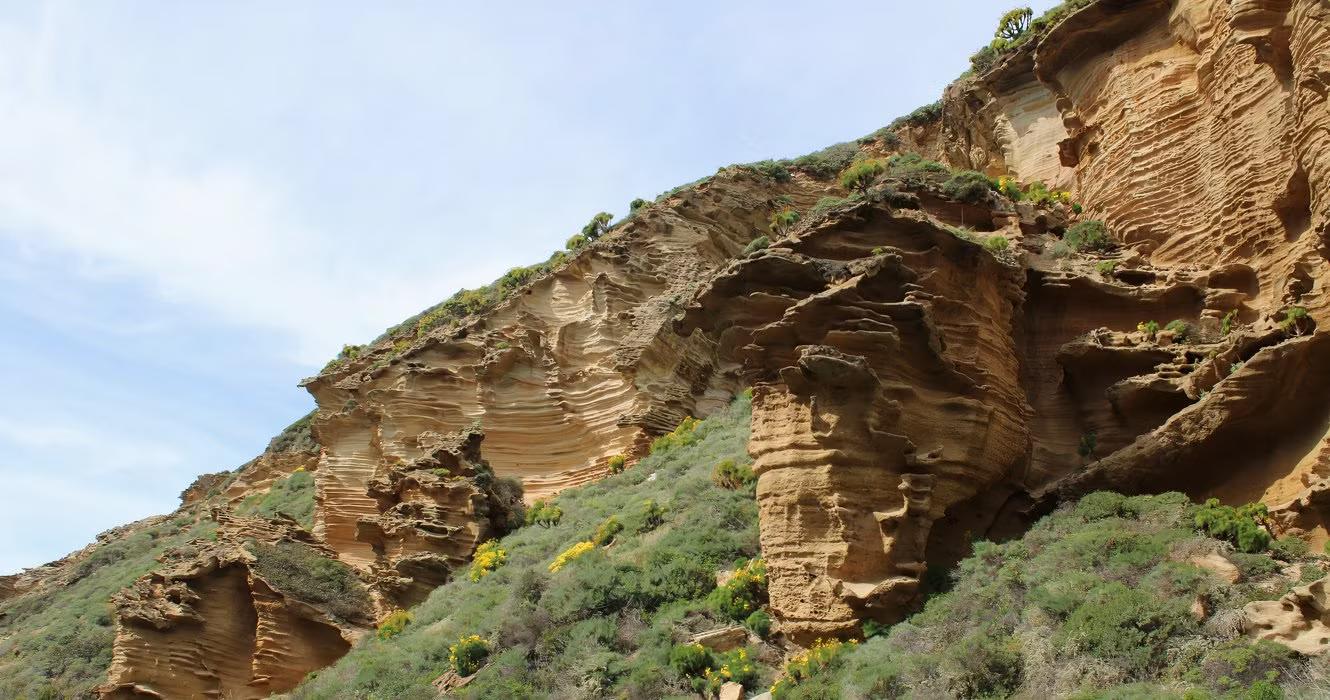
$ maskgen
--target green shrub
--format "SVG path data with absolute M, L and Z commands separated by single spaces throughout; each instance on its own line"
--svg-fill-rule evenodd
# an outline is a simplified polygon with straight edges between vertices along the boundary
M 653 499 L 647 499 L 640 504 L 638 511 L 638 517 L 639 525 L 637 529 L 638 533 L 650 532 L 663 524 L 666 511 Z
M 1010 246 L 1008 239 L 1003 236 L 995 234 L 985 240 L 985 247 L 992 252 L 999 253 L 1008 250 Z
M 347 565 L 336 559 L 324 556 L 310 546 L 294 542 L 281 542 L 274 544 L 252 542 L 249 546 L 256 559 L 254 567 L 259 575 L 274 588 L 300 601 L 326 607 L 331 613 L 345 620 L 362 620 L 370 609 L 370 600 L 364 585 Z
M 1148 592 L 1130 588 L 1118 581 L 1109 581 L 1092 590 L 1072 613 L 1053 639 L 1055 645 L 1086 652 L 1097 657 L 1125 662 L 1128 668 L 1144 671 L 1156 668 L 1162 663 L 1169 638 L 1195 626 L 1187 606 L 1176 600 L 1160 601 Z
M 1306 308 L 1299 306 L 1293 306 L 1286 310 L 1284 319 L 1280 323 L 1280 328 L 1286 332 L 1290 332 L 1295 335 L 1301 335 L 1305 333 L 1308 325 L 1309 314 Z
M 841 172 L 849 166 L 859 154 L 859 149 L 856 143 L 848 142 L 833 145 L 821 150 L 793 159 L 792 164 L 811 176 L 820 179 L 826 179 L 832 177 Z
M 624 529 L 622 524 L 614 516 L 610 516 L 598 526 L 593 536 L 592 541 L 596 546 L 605 546 L 614 541 L 615 537 Z
M 537 499 L 525 512 L 525 524 L 530 525 L 538 525 L 544 528 L 549 528 L 558 524 L 562 518 L 563 512 L 558 506 L 543 499 Z
M 1233 543 L 1240 551 L 1250 553 L 1266 551 L 1272 537 L 1263 525 L 1268 515 L 1268 508 L 1262 503 L 1249 503 L 1236 508 L 1221 504 L 1218 499 L 1210 498 L 1197 511 L 1194 519 L 1196 527 L 1212 537 Z
M 671 649 L 669 656 L 669 665 L 682 676 L 700 676 L 713 665 L 712 655 L 709 649 L 700 644 L 694 643 L 690 644 L 677 645 Z
M 627 459 L 625 455 L 615 455 L 609 458 L 607 465 L 607 470 L 609 474 L 619 474 L 623 472 L 625 468 Z
M 741 256 L 746 256 L 760 250 L 764 250 L 768 248 L 770 244 L 769 238 L 766 236 L 760 236 L 752 241 L 745 247 L 741 253 Z
M 1306 556 L 1309 551 L 1309 546 L 1306 541 L 1298 537 L 1290 535 L 1286 535 L 1271 542 L 1268 546 L 1271 556 L 1284 561 L 1294 561 Z
M 790 172 L 787 167 L 787 163 L 783 161 L 763 160 L 740 167 L 759 174 L 770 179 L 775 182 L 782 183 L 790 181 L 792 177 Z
M 800 215 L 798 211 L 790 207 L 786 207 L 772 214 L 769 223 L 769 229 L 771 233 L 779 238 L 785 237 L 791 229 L 800 219 Z
M 1231 310 L 1224 315 L 1221 321 L 1221 334 L 1226 337 L 1233 329 L 1239 325 L 1238 313 L 1237 310 Z
M 1063 237 L 1063 241 L 1077 252 L 1105 252 L 1113 250 L 1116 246 L 1102 221 L 1092 220 L 1087 220 L 1075 224 L 1068 228 Z
M 1078 454 L 1083 458 L 1087 458 L 1094 455 L 1097 448 L 1097 434 L 1093 431 L 1089 431 L 1081 436 L 1078 446 Z
M 942 191 L 948 197 L 957 201 L 973 204 L 979 204 L 985 202 L 990 198 L 993 187 L 987 176 L 975 171 L 960 171 L 955 174 L 943 184 Z
M 870 159 L 854 163 L 843 171 L 840 178 L 840 184 L 845 188 L 865 194 L 875 181 L 886 169 L 884 162 L 878 159 Z
M 461 638 L 454 644 L 449 646 L 449 663 L 456 674 L 463 677 L 474 675 L 483 666 L 491 651 L 489 643 L 477 635 L 472 634 Z
M 290 516 L 307 529 L 312 529 L 314 522 L 315 498 L 314 475 L 301 468 L 284 478 L 276 479 L 266 493 L 248 496 L 236 506 L 236 512 L 243 515 L 275 518 L 280 513 Z
M 917 108 L 908 114 L 894 120 L 886 129 L 893 131 L 906 126 L 917 127 L 928 125 L 940 119 L 943 112 L 943 106 L 941 100 Z
M 1157 335 L 1160 329 L 1159 324 L 1155 321 L 1151 320 L 1138 323 L 1137 327 L 1137 331 L 1143 333 L 1148 340 L 1153 340 Z
M 837 667 L 846 653 L 856 648 L 858 642 L 833 640 L 819 640 L 807 650 L 792 657 L 785 667 L 785 676 L 777 681 L 771 688 L 772 700 L 785 700 L 797 695 L 796 686 L 802 685 Z
M 733 490 L 745 488 L 755 483 L 757 478 L 749 465 L 741 463 L 737 463 L 731 459 L 726 459 L 717 464 L 712 473 L 712 480 L 717 486 Z
M 477 549 L 473 557 L 468 576 L 472 582 L 478 582 L 486 576 L 504 565 L 507 560 L 507 553 L 497 540 L 491 539 L 481 544 Z
M 410 612 L 403 610 L 395 610 L 383 619 L 377 627 L 376 634 L 377 638 L 383 640 L 393 637 L 405 630 L 405 629 L 412 619 Z
M 608 232 L 610 224 L 612 220 L 612 215 L 607 212 L 599 212 L 583 227 L 580 233 L 588 242 L 593 242 Z
M 678 449 L 693 444 L 699 437 L 695 431 L 700 422 L 695 418 L 686 416 L 673 431 L 657 438 L 651 443 L 650 450 L 652 454 Z
M 1171 331 L 1179 342 L 1185 341 L 1191 337 L 1193 329 L 1191 325 L 1180 319 L 1176 319 L 1171 321 L 1165 326 L 1165 330 Z
M 827 196 L 820 198 L 814 205 L 810 211 L 810 215 L 815 215 L 823 213 L 844 204 L 850 200 L 844 198 Z
M 636 213 L 640 209 L 651 203 L 649 201 L 641 198 L 635 198 L 630 202 L 629 209 L 630 213 Z
M 566 249 L 570 251 L 576 251 L 587 246 L 590 242 L 588 238 L 581 234 L 576 234 L 568 239 L 565 245 Z
M 1293 665 L 1296 654 L 1285 646 L 1265 640 L 1253 641 L 1245 639 L 1234 639 L 1222 643 L 1206 652 L 1195 666 L 1187 670 L 1184 678 L 1190 682 L 1223 693 L 1246 690 L 1255 683 L 1272 681 Z M 1253 697 L 1249 692 L 1239 697 Z M 1282 692 L 1272 697 L 1283 697 Z M 1279 691 L 1278 686 L 1273 686 L 1274 690 Z
M 1028 7 L 1012 9 L 1003 15 L 995 32 L 995 38 L 1002 39 L 1010 42 L 1019 39 L 1025 35 L 1029 28 L 1033 13 L 1032 9 Z
M 1108 260 L 1099 262 L 1096 266 L 1096 272 L 1103 277 L 1112 277 L 1116 271 L 1117 261 Z
M 766 611 L 759 609 L 751 613 L 744 621 L 744 625 L 750 630 L 764 640 L 769 637 L 772 625 L 772 618 Z
M 767 597 L 767 580 L 765 562 L 760 559 L 754 559 L 735 570 L 730 579 L 711 593 L 709 601 L 717 612 L 735 621 L 742 621 L 765 604 Z

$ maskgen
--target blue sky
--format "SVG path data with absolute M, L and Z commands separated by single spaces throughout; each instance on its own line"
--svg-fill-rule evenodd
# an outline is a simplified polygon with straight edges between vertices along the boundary
M 260 451 L 269 437 L 313 406 L 298 383 L 347 342 L 361 342 L 458 289 L 487 282 L 512 266 L 542 260 L 599 209 L 622 214 L 632 197 L 650 197 L 730 163 L 793 156 L 864 134 L 935 98 L 988 37 L 1007 4 L 965 0 L 843 3 L 768 2 L 478 3 L 227 2 L 175 3 L 0 2 L 0 388 L 0 574 L 43 563 L 78 548 L 108 527 L 175 508 L 179 492 L 199 473 L 234 468 Z

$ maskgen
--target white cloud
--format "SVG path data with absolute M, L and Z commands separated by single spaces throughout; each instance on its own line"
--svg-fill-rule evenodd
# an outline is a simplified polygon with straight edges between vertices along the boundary
M 340 343 L 372 337 L 388 322 L 418 310 L 422 296 L 442 292 L 448 285 L 438 277 L 422 281 L 408 270 L 397 276 L 383 276 L 338 249 L 333 237 L 306 224 L 279 184 L 239 162 L 188 163 L 151 143 L 135 142 L 134 131 L 99 113 L 93 98 L 79 91 L 69 94 L 57 89 L 49 57 L 75 41 L 61 41 L 58 13 L 49 15 L 38 30 L 27 33 L 13 26 L 0 28 L 0 163 L 0 236 L 17 240 L 35 256 L 76 257 L 80 262 L 64 272 L 72 278 L 122 278 L 137 281 L 168 303 L 199 310 L 205 317 L 291 336 L 290 359 L 312 366 L 327 358 Z

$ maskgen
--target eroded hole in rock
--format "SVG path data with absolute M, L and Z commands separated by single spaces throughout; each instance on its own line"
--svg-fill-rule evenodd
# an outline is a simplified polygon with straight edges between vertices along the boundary
M 1285 191 L 1274 201 L 1274 208 L 1284 228 L 1286 241 L 1296 241 L 1311 228 L 1311 202 L 1310 189 L 1307 172 L 1299 165 L 1290 178 Z

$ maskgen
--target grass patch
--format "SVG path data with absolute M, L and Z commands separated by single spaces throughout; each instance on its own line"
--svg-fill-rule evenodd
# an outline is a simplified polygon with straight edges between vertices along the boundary
M 292 517 L 307 529 L 312 529 L 314 521 L 315 499 L 314 477 L 311 472 L 299 470 L 284 478 L 275 480 L 266 493 L 252 495 L 244 499 L 236 508 L 236 512 L 242 515 L 275 518 L 279 512 Z

